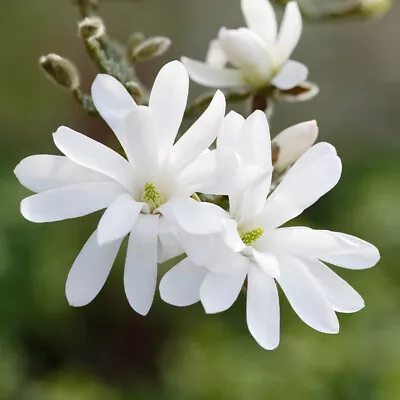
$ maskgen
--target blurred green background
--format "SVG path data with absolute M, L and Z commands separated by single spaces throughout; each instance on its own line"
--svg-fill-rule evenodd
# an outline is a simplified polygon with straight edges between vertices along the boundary
M 44 79 L 37 66 L 38 56 L 55 51 L 79 64 L 87 89 L 96 75 L 76 34 L 77 10 L 69 0 L 2 0 L 0 7 L 2 47 L 0 69 L 0 150 L 0 400 L 121 400 L 132 399 L 211 400 L 288 399 L 400 400 L 400 268 L 399 264 L 400 226 L 400 137 L 399 133 L 400 111 L 400 8 L 398 4 L 383 20 L 357 21 L 335 21 L 307 24 L 295 57 L 309 66 L 312 80 L 321 86 L 321 94 L 311 102 L 295 105 L 281 104 L 271 125 L 273 133 L 302 120 L 318 119 L 321 139 L 336 145 L 345 165 L 341 183 L 295 223 L 346 232 L 366 239 L 379 247 L 383 259 L 375 269 L 364 271 L 339 271 L 364 297 L 367 307 L 355 315 L 340 315 L 341 331 L 339 335 L 329 336 L 315 332 L 300 321 L 282 296 L 282 331 L 280 347 L 271 353 L 260 348 L 248 333 L 245 321 L 245 302 L 242 297 L 230 311 L 207 317 L 199 305 L 183 309 L 171 307 L 160 301 L 158 293 L 149 317 L 137 316 L 129 307 L 123 292 L 122 276 L 123 252 L 102 292 L 91 305 L 80 309 L 69 308 L 64 293 L 66 276 L 78 252 L 96 225 L 100 214 L 81 219 L 50 224 L 35 225 L 24 220 L 19 213 L 19 201 L 29 193 L 15 179 L 12 170 L 22 158 L 35 153 L 57 153 L 50 134 L 60 125 L 68 125 L 106 143 L 112 141 L 111 133 L 104 123 L 86 115 L 67 94 Z M 171 51 L 162 59 L 141 65 L 140 74 L 149 84 L 162 64 L 183 54 L 200 59 L 204 57 L 209 39 L 213 38 L 222 24 L 233 28 L 243 25 L 238 0 L 145 0 L 141 2 L 110 0 L 102 4 L 102 13 L 111 35 L 122 40 L 133 31 L 170 36 L 174 43 Z M 191 95 L 201 92 L 193 83 Z

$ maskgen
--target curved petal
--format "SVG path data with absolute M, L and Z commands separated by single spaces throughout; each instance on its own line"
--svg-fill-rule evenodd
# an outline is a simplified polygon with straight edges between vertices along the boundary
M 279 256 L 278 260 L 281 272 L 281 276 L 277 279 L 289 302 L 296 313 L 307 325 L 321 332 L 332 334 L 338 333 L 339 329 L 339 324 L 333 308 L 331 304 L 320 288 L 317 282 L 304 263 L 296 258 L 288 256 Z
M 95 231 L 84 246 L 74 263 L 68 275 L 66 286 L 66 296 L 68 301 L 71 306 L 78 307 L 89 304 L 97 295 L 101 290 L 107 279 L 118 252 L 121 245 L 122 239 L 100 246 L 97 241 L 97 232 Z
M 275 12 L 273 7 L 269 0 L 241 0 L 241 7 L 248 27 L 260 37 L 265 43 L 274 43 L 277 36 L 277 22 Z
M 212 67 L 221 68 L 225 67 L 227 60 L 225 54 L 222 49 L 218 40 L 219 39 L 215 39 L 210 42 L 210 43 L 206 58 L 206 63 Z
M 156 287 L 157 279 L 157 249 L 158 221 L 159 217 L 156 215 L 148 215 L 140 214 L 130 235 L 125 265 L 124 280 L 125 293 L 130 305 L 135 311 L 144 316 L 148 314 L 152 304 Z
M 130 232 L 136 221 L 143 206 L 143 203 L 137 202 L 134 200 L 130 194 L 123 194 L 117 198 L 107 209 L 100 220 L 98 227 L 98 240 L 100 245 L 117 240 L 126 236 Z
M 167 303 L 178 307 L 188 306 L 196 303 L 200 301 L 200 287 L 207 273 L 207 269 L 196 265 L 188 258 L 186 258 L 179 263 L 164 275 L 160 282 L 159 289 L 161 298 Z
M 317 138 L 319 130 L 318 127 L 316 120 L 305 122 L 295 125 L 284 130 L 273 139 L 272 143 L 278 145 L 279 151 L 279 155 L 274 167 L 277 170 L 282 171 L 294 163 L 313 145 Z
M 336 185 L 340 178 L 342 169 L 341 160 L 335 155 L 328 155 L 317 158 L 310 163 L 305 162 L 302 158 L 307 158 L 307 151 L 292 167 L 279 185 L 267 200 L 265 207 L 260 216 L 260 222 L 264 228 L 275 228 L 301 214 L 307 208 L 313 204 L 321 197 L 332 189 Z
M 176 136 L 180 127 L 185 110 L 188 96 L 189 80 L 188 74 L 182 63 L 178 61 L 172 61 L 164 66 L 158 74 L 155 81 L 150 95 L 149 106 L 151 110 L 155 132 L 159 150 L 160 159 L 163 160 L 172 148 Z
M 221 91 L 217 91 L 214 96 L 213 100 L 205 111 L 200 117 L 186 132 L 176 143 L 172 149 L 170 161 L 177 171 L 180 170 L 192 161 L 211 145 L 217 136 L 224 118 L 226 104 L 225 97 Z
M 207 314 L 212 314 L 222 312 L 230 308 L 237 299 L 242 288 L 247 274 L 247 270 L 243 270 L 235 273 L 227 274 L 212 272 L 208 273 L 203 282 L 200 289 L 200 299 Z
M 279 59 L 280 63 L 283 63 L 289 59 L 297 45 L 301 36 L 302 30 L 302 17 L 300 12 L 299 7 L 296 1 L 292 1 L 287 4 L 277 40 L 276 47 L 279 55 Z
M 177 230 L 176 226 L 169 224 L 165 218 L 161 216 L 159 219 L 158 250 L 158 263 L 162 263 L 175 257 L 179 256 L 185 252 L 182 247 L 178 240 L 177 235 Z
M 260 267 L 263 272 L 272 278 L 279 278 L 280 274 L 279 264 L 276 258 L 272 253 L 266 252 L 260 252 L 252 248 L 252 257 L 254 258 L 254 262 Z
M 112 76 L 104 74 L 99 74 L 94 81 L 92 87 L 92 96 L 95 107 L 102 117 L 114 132 L 125 149 L 126 143 L 126 138 L 124 128 L 124 118 L 137 106 L 132 97 L 121 83 Z
M 248 279 L 247 299 L 246 316 L 248 328 L 251 334 L 260 346 L 267 350 L 273 350 L 279 345 L 280 335 L 280 319 L 279 300 L 277 288 L 274 280 L 261 271 L 258 267 L 253 266 L 249 272 Z
M 244 81 L 239 71 L 233 69 L 216 67 L 186 57 L 182 57 L 181 60 L 188 72 L 191 79 L 197 83 L 204 86 L 214 88 L 240 88 L 248 86 Z
M 71 160 L 80 165 L 108 176 L 112 178 L 124 186 L 127 190 L 131 191 L 136 185 L 134 173 L 132 168 L 128 161 L 114 151 L 98 142 L 67 127 L 60 127 L 53 135 L 54 142 L 58 149 Z
M 282 90 L 288 90 L 293 88 L 304 82 L 308 76 L 308 68 L 303 64 L 299 62 L 291 60 L 288 60 L 283 66 L 277 76 L 275 76 L 271 83 L 276 87 Z
M 33 155 L 22 160 L 17 166 L 14 171 L 17 178 L 22 185 L 34 192 L 41 192 L 62 187 L 74 185 L 87 182 L 105 182 L 110 181 L 109 177 L 81 166 L 70 160 L 66 156 L 44 155 Z
M 307 267 L 319 285 L 322 291 L 328 299 L 335 311 L 345 313 L 352 313 L 360 310 L 365 306 L 363 299 L 350 285 L 320 261 L 313 259 L 303 259 L 304 263 Z
M 234 111 L 230 111 L 223 120 L 220 131 L 217 138 L 217 149 L 232 149 L 237 150 L 238 148 L 237 142 L 242 128 L 246 120 L 238 113 Z
M 228 60 L 237 68 L 250 71 L 255 70 L 256 74 L 265 78 L 269 77 L 274 67 L 274 59 L 261 39 L 253 32 L 249 29 L 245 28 L 230 30 L 222 28 L 219 33 L 218 38 L 221 46 Z
M 265 237 L 265 245 L 270 251 L 277 252 L 281 254 L 291 254 L 297 256 L 318 258 L 333 265 L 349 269 L 353 269 L 357 270 L 371 268 L 379 261 L 380 255 L 378 249 L 371 244 L 359 238 L 341 233 L 324 230 L 315 230 L 304 227 L 291 227 L 276 229 Z
M 51 222 L 80 217 L 94 212 L 107 207 L 120 195 L 124 192 L 123 188 L 117 183 L 88 183 L 55 189 L 37 194 L 24 199 L 21 203 L 21 213 L 27 220 L 38 223 Z

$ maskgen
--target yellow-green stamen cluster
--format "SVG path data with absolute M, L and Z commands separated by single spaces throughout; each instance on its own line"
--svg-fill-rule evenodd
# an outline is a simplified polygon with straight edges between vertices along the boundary
M 240 235 L 241 239 L 245 245 L 249 246 L 263 235 L 264 231 L 262 228 L 258 228 L 244 233 Z
M 146 182 L 145 187 L 144 185 L 143 195 L 141 200 L 149 205 L 150 210 L 151 214 L 152 212 L 163 204 L 164 200 L 161 194 L 151 182 Z

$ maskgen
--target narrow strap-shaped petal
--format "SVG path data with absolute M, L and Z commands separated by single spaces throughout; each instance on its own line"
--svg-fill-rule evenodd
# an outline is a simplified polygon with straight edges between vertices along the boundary
M 103 287 L 107 279 L 121 244 L 122 239 L 109 243 L 103 246 L 99 245 L 97 239 L 97 232 L 95 231 L 84 246 L 74 263 L 68 275 L 66 286 L 66 296 L 68 301 L 71 306 L 78 307 L 86 305 L 94 299 Z
M 33 155 L 22 160 L 17 166 L 14 171 L 15 174 L 20 183 L 30 190 L 38 193 L 66 186 L 69 186 L 87 182 L 105 182 L 110 181 L 110 177 L 81 166 L 72 161 L 65 156 L 47 155 Z
M 333 307 L 321 289 L 316 280 L 303 262 L 296 258 L 289 256 L 279 256 L 278 260 L 281 273 L 280 277 L 277 279 L 289 302 L 296 313 L 307 325 L 321 332 L 332 334 L 338 333 L 339 329 L 339 324 L 335 313 Z
M 195 265 L 189 258 L 185 258 L 163 276 L 160 282 L 159 288 L 161 297 L 166 303 L 180 307 L 192 305 L 200 301 L 200 288 L 203 281 L 208 272 L 206 268 Z
M 315 230 L 305 227 L 290 227 L 277 229 L 269 233 L 265 237 L 265 246 L 269 251 L 294 255 L 301 257 L 309 257 L 318 258 L 339 267 L 356 270 L 361 269 L 371 268 L 378 262 L 380 257 L 378 249 L 371 244 L 359 238 L 341 233 L 324 230 Z
M 60 127 L 53 135 L 54 141 L 58 149 L 70 159 L 76 163 L 82 166 L 109 176 L 118 182 L 130 191 L 136 186 L 135 178 L 132 166 L 121 156 L 111 149 L 98 142 L 67 127 Z
M 230 111 L 223 120 L 220 131 L 217 138 L 217 148 L 220 149 L 232 148 L 237 150 L 237 143 L 239 135 L 244 124 L 245 120 L 240 114 L 234 111 Z
M 269 0 L 241 0 L 241 7 L 248 27 L 258 35 L 261 39 L 267 43 L 274 43 L 277 36 L 277 24 L 275 12 L 273 7 Z
M 296 1 L 292 1 L 287 4 L 282 22 L 279 33 L 276 45 L 279 56 L 279 60 L 282 64 L 289 59 L 297 45 L 301 36 L 302 30 L 302 17 L 300 12 L 299 7 Z
M 241 270 L 234 273 L 225 273 L 209 272 L 202 283 L 200 290 L 200 298 L 206 313 L 211 314 L 222 312 L 230 308 L 236 300 L 243 286 L 247 274 L 247 270 Z
M 140 214 L 130 235 L 125 266 L 124 281 L 125 292 L 130 305 L 135 311 L 144 316 L 148 314 L 152 304 L 156 287 L 157 279 L 157 249 L 158 221 L 159 217 L 156 215 L 148 215 Z
M 361 296 L 345 281 L 328 267 L 321 262 L 315 259 L 303 259 L 303 261 L 320 286 L 322 291 L 328 299 L 335 311 L 346 313 L 352 313 L 358 311 L 364 307 L 364 302 Z
M 249 331 L 260 346 L 267 350 L 273 350 L 279 345 L 280 337 L 280 315 L 278 291 L 274 280 L 264 273 L 258 267 L 254 266 L 249 270 L 248 278 L 246 317 Z
M 58 221 L 68 219 L 80 217 L 94 212 L 107 207 L 120 195 L 124 193 L 124 189 L 117 183 L 109 182 L 111 183 L 91 183 L 75 185 L 51 190 L 34 195 L 24 199 L 21 203 L 21 213 L 27 220 L 38 223 Z
M 283 66 L 277 76 L 276 75 L 272 81 L 274 86 L 282 90 L 288 90 L 293 88 L 304 82 L 308 76 L 308 68 L 303 64 L 299 62 L 291 60 L 288 60 Z
M 306 152 L 293 166 L 286 175 L 281 183 L 267 200 L 265 207 L 260 216 L 260 222 L 264 228 L 275 228 L 301 214 L 307 208 L 316 202 L 321 197 L 332 189 L 338 182 L 340 178 L 342 169 L 341 160 L 335 155 L 322 155 L 321 157 L 308 157 Z M 310 158 L 310 162 L 306 161 Z
M 117 198 L 107 209 L 100 220 L 98 227 L 98 240 L 100 245 L 125 237 L 132 229 L 136 221 L 143 206 L 143 203 L 137 202 L 134 200 L 130 194 L 124 193 Z
M 191 79 L 195 82 L 201 85 L 212 88 L 242 88 L 247 86 L 239 71 L 231 68 L 224 68 L 212 66 L 206 63 L 197 61 L 183 56 L 181 59 L 187 70 Z
M 92 97 L 96 108 L 102 117 L 114 132 L 124 148 L 126 147 L 126 135 L 124 129 L 124 120 L 129 113 L 137 106 L 132 97 L 121 83 L 112 76 L 104 74 L 99 74 L 94 81 L 92 87 Z
M 227 62 L 226 56 L 218 40 L 219 39 L 215 39 L 210 42 L 210 43 L 206 57 L 206 63 L 212 67 L 221 68 L 225 67 L 225 66 Z
M 163 160 L 172 148 L 174 141 L 179 129 L 185 110 L 187 101 L 189 84 L 189 78 L 186 70 L 182 63 L 178 61 L 172 61 L 164 66 L 159 72 L 155 81 L 150 95 L 149 106 L 151 110 L 155 132 L 157 140 L 160 158 Z
M 175 225 L 169 223 L 162 215 L 159 219 L 158 249 L 158 263 L 162 263 L 173 258 L 178 256 L 184 253 L 182 246 L 177 237 L 177 229 Z
M 217 91 L 214 96 L 210 104 L 203 114 L 199 118 L 186 132 L 173 147 L 171 155 L 170 162 L 175 168 L 178 171 L 191 162 L 212 144 L 219 132 L 225 113 L 225 109 L 226 103 L 224 95 L 221 91 Z

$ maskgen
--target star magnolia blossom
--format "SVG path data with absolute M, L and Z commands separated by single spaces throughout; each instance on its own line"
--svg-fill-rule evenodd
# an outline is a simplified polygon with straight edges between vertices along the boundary
M 23 200 L 21 204 L 21 212 L 26 219 L 35 222 L 47 222 L 79 217 L 106 208 L 96 230 L 85 245 L 73 264 L 66 283 L 66 293 L 69 303 L 74 306 L 83 306 L 92 301 L 102 288 L 108 276 L 124 237 L 130 235 L 125 266 L 124 283 L 126 295 L 132 308 L 142 315 L 147 314 L 151 306 L 156 286 L 157 263 L 180 253 L 180 249 L 170 237 L 169 228 L 157 208 L 176 197 L 181 199 L 183 203 L 194 193 L 212 185 L 215 174 L 213 157 L 208 148 L 216 138 L 225 114 L 225 98 L 221 92 L 217 92 L 207 110 L 174 145 L 186 106 L 189 80 L 185 67 L 177 60 L 162 68 L 155 81 L 148 107 L 137 106 L 129 94 L 117 80 L 107 75 L 98 75 L 92 87 L 93 100 L 98 111 L 113 130 L 124 148 L 128 160 L 101 144 L 66 127 L 60 127 L 54 135 L 54 143 L 65 156 L 37 155 L 26 158 L 15 168 L 15 173 L 20 182 L 29 189 L 38 193 Z
M 325 333 L 337 333 L 340 326 L 335 312 L 351 313 L 359 310 L 365 306 L 361 296 L 324 263 L 350 269 L 361 269 L 373 267 L 380 258 L 378 250 L 372 245 L 354 236 L 325 230 L 315 230 L 305 227 L 279 227 L 300 214 L 336 185 L 341 175 L 341 163 L 333 146 L 326 143 L 319 143 L 304 153 L 289 171 L 282 182 L 268 198 L 272 171 L 269 134 L 267 123 L 257 114 L 258 123 L 251 126 L 252 132 L 240 128 L 240 118 L 236 117 L 236 128 L 230 131 L 229 136 L 222 133 L 218 139 L 218 145 L 235 147 L 244 164 L 248 160 L 265 160 L 264 164 L 250 184 L 244 180 L 238 183 L 237 190 L 229 194 L 230 212 L 225 212 L 215 205 L 221 215 L 219 228 L 214 220 L 213 225 L 204 217 L 200 234 L 194 234 L 194 226 L 190 226 L 191 235 L 186 228 L 188 221 L 181 218 L 176 212 L 179 208 L 171 203 L 165 207 L 165 216 L 179 226 L 178 235 L 188 256 L 165 275 L 160 284 L 161 297 L 168 303 L 179 306 L 186 306 L 201 301 L 207 313 L 217 313 L 228 309 L 236 300 L 243 286 L 247 286 L 247 322 L 249 330 L 257 342 L 266 350 L 278 347 L 280 335 L 280 317 L 278 293 L 276 283 L 280 285 L 291 305 L 301 319 L 312 328 Z M 193 201 L 191 205 L 194 214 L 200 205 Z M 243 133 L 252 138 L 244 142 Z M 241 125 L 250 127 L 247 122 L 241 121 Z M 217 210 L 213 210 L 215 218 Z
M 289 60 L 299 40 L 302 30 L 302 18 L 297 3 L 292 1 L 287 4 L 281 27 L 278 34 L 275 12 L 269 0 L 241 0 L 242 9 L 248 28 L 241 28 L 233 30 L 222 28 L 219 33 L 218 38 L 211 42 L 205 64 L 185 57 L 181 59 L 187 68 L 190 76 L 195 82 L 208 87 L 225 88 L 262 88 L 271 84 L 280 89 L 287 90 L 292 88 L 305 81 L 308 75 L 308 68 L 297 61 Z M 226 68 L 227 63 L 231 63 L 234 68 Z

